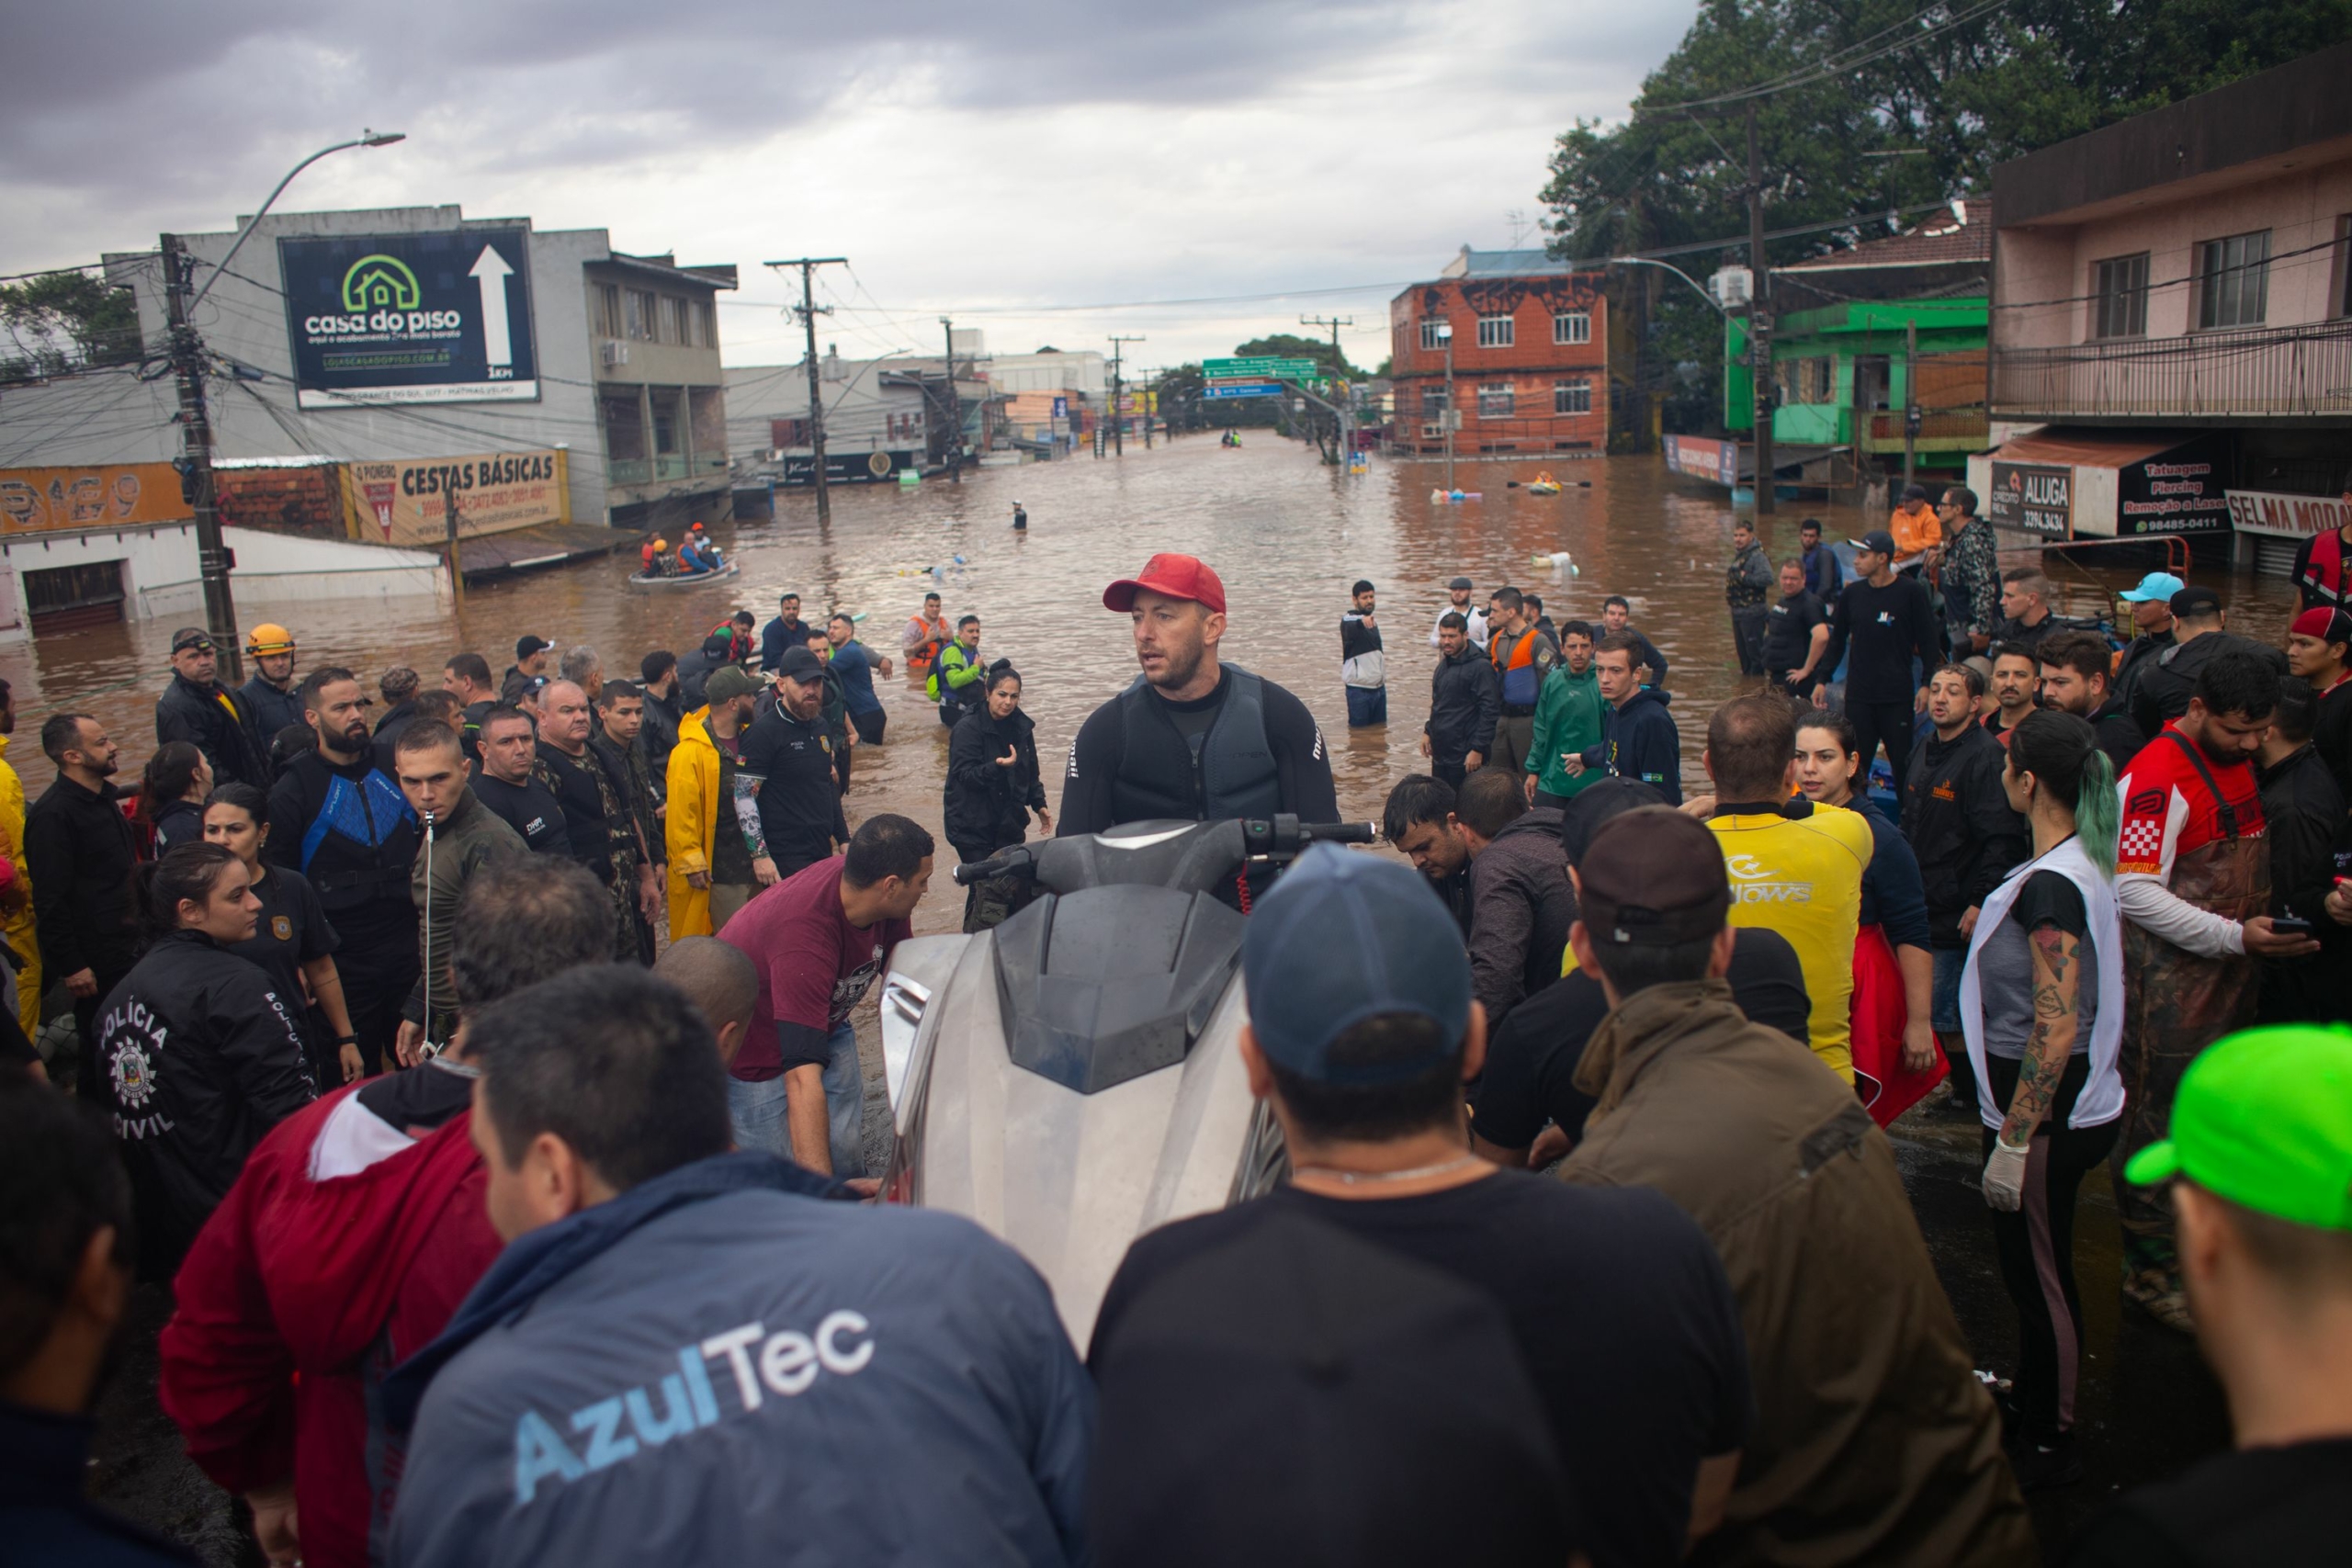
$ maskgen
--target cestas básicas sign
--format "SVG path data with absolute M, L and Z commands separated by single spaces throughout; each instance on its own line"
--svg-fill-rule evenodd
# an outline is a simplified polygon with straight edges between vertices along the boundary
M 305 409 L 358 404 L 537 400 L 539 394 L 528 276 L 527 231 L 516 226 L 418 233 L 288 238 L 278 242 L 299 404 Z
M 447 533 L 447 497 L 456 496 L 459 536 L 467 538 L 539 524 L 569 522 L 564 451 L 544 450 L 382 462 L 354 461 L 342 465 L 345 497 L 353 537 L 388 545 L 434 547 L 445 542 Z

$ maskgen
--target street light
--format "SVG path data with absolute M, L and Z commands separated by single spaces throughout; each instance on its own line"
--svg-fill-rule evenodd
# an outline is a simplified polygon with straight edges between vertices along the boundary
M 1672 274 L 1693 288 L 1715 310 L 1728 320 L 1730 312 L 1704 287 L 1686 273 L 1668 264 L 1650 258 L 1636 256 L 1616 256 L 1604 259 L 1603 265 L 1643 265 L 1656 267 Z
M 222 542 L 211 460 L 212 434 L 202 395 L 202 343 L 192 323 L 193 313 L 280 194 L 305 167 L 334 152 L 359 146 L 383 146 L 404 139 L 403 133 L 368 130 L 361 137 L 318 150 L 288 171 L 242 230 L 201 288 L 184 299 L 181 239 L 174 233 L 162 236 L 166 309 L 171 333 L 171 357 L 177 378 L 187 467 L 208 628 L 219 652 L 220 667 L 232 685 L 243 678 L 227 552 Z
M 1445 355 L 1445 405 L 1442 414 L 1444 442 L 1444 487 L 1450 492 L 1453 487 L 1454 434 L 1456 423 L 1453 359 L 1452 344 L 1453 333 L 1450 318 L 1442 317 L 1436 324 L 1436 333 Z
M 379 133 L 365 129 L 359 138 L 334 144 L 313 152 L 288 171 L 242 230 L 211 275 L 189 300 L 187 309 L 191 310 L 205 298 L 210 288 L 227 270 L 229 265 L 264 216 L 294 178 L 313 163 L 334 152 L 357 147 L 379 147 L 405 140 L 405 134 L 397 132 Z

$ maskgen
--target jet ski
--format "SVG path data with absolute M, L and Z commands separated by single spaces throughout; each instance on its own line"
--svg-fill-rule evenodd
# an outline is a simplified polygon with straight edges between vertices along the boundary
M 1372 824 L 1310 825 L 1284 814 L 1268 819 L 1136 822 L 1100 834 L 1045 840 L 955 868 L 959 885 L 1004 874 L 1032 879 L 1042 896 L 989 932 L 910 939 L 896 945 L 880 1002 L 886 1078 L 895 1136 L 881 1190 L 886 1200 L 962 1213 L 1015 1247 L 1047 1280 L 1074 1344 L 1085 1346 L 1111 1277 L 1136 1235 L 1178 1218 L 1227 1206 L 1269 1190 L 1287 1171 L 1280 1130 L 1250 1091 L 1235 1039 L 1247 1016 L 1239 960 L 1246 917 L 1219 898 L 1250 868 L 1283 866 L 1314 841 L 1371 843 Z

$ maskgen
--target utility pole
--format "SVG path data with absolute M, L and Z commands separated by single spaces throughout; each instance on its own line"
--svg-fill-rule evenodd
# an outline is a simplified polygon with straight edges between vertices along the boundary
M 1917 439 L 1921 427 L 1922 412 L 1916 383 L 1917 322 L 1914 320 L 1905 323 L 1905 367 L 1904 426 L 1905 432 L 1904 482 L 1906 488 L 1914 481 Z
M 1759 517 L 1776 513 L 1773 476 L 1773 451 L 1769 265 L 1764 249 L 1763 194 L 1756 102 L 1751 97 L 1747 106 L 1749 220 L 1749 258 L 1753 276 L 1748 317 L 1755 445 L 1755 511 Z
M 1445 357 L 1445 405 L 1442 414 L 1444 443 L 1444 488 L 1449 491 L 1453 488 L 1455 433 L 1458 423 L 1458 415 L 1454 408 L 1455 393 L 1452 321 L 1448 318 L 1439 321 L 1438 329 Z
M 212 461 L 212 440 L 202 384 L 203 343 L 187 320 L 190 265 L 179 235 L 167 233 L 160 237 L 164 279 L 171 359 L 175 372 L 184 439 L 186 473 L 193 509 L 208 630 L 228 686 L 243 682 L 242 658 L 230 578 L 234 560 L 222 543 Z
M 779 270 L 797 267 L 801 273 L 802 300 L 794 310 L 806 330 L 807 374 L 817 514 L 820 526 L 830 525 L 830 503 L 827 482 L 822 400 L 814 323 L 817 314 L 831 314 L 831 307 L 814 307 L 812 294 L 814 268 L 827 265 L 847 265 L 845 257 L 810 258 L 768 262 L 765 265 Z
M 960 457 L 961 436 L 960 401 L 956 383 L 952 318 L 943 315 L 939 320 L 944 331 L 946 352 L 945 366 L 946 459 L 952 484 L 960 484 Z
M 1333 351 L 1332 373 L 1335 377 L 1339 375 L 1340 367 L 1344 362 L 1339 346 L 1339 332 L 1341 327 L 1354 325 L 1352 318 L 1336 319 L 1301 317 L 1298 324 L 1329 328 Z
M 1146 450 L 1151 450 L 1153 446 L 1153 409 L 1154 405 L 1153 386 L 1159 373 L 1156 368 L 1143 371 L 1142 422 Z
M 450 477 L 445 474 L 443 494 L 445 513 L 445 547 L 453 596 L 453 605 L 456 615 L 463 615 L 464 594 L 459 538 L 459 507 L 455 485 Z
M 1124 456 L 1124 416 L 1121 373 L 1123 346 L 1125 343 L 1148 341 L 1143 335 L 1125 336 L 1114 334 L 1110 339 L 1114 345 L 1112 412 L 1114 444 L 1116 456 Z

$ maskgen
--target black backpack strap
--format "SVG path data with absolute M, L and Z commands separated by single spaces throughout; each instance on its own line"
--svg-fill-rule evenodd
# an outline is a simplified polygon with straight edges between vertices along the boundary
M 2177 743 L 2189 759 L 2216 804 L 2219 820 L 2225 838 L 2234 842 L 2240 836 L 2237 816 L 2233 807 L 2223 795 L 2207 761 L 2194 743 L 2176 729 L 2168 728 L 2159 733 Z

